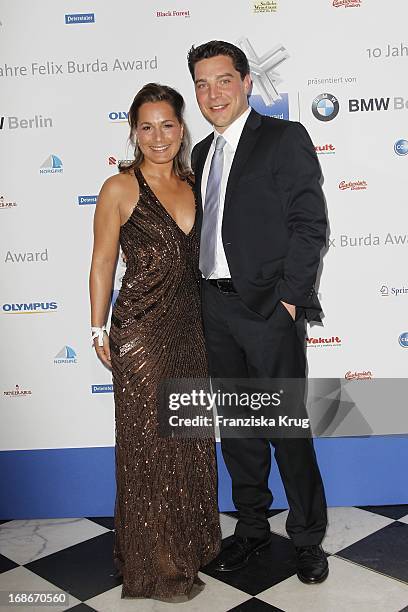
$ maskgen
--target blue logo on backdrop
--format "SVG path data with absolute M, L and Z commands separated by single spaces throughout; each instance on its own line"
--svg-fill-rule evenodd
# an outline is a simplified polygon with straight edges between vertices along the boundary
M 57 155 L 52 154 L 44 161 L 40 168 L 40 174 L 57 173 L 63 173 L 63 165 L 61 160 Z
M 98 196 L 96 195 L 82 195 L 78 196 L 78 204 L 81 205 L 91 205 L 96 204 Z
M 316 119 L 326 122 L 334 119 L 337 115 L 339 111 L 339 103 L 336 97 L 331 94 L 323 93 L 318 96 L 313 100 L 312 107 L 312 112 Z
M 399 337 L 399 342 L 400 346 L 404 348 L 408 348 L 408 332 L 403 332 Z
M 408 140 L 402 139 L 400 139 L 395 143 L 394 148 L 395 153 L 400 156 L 404 156 L 408 154 Z
M 71 24 L 94 23 L 95 21 L 95 14 L 93 13 L 88 13 L 86 14 L 66 14 L 65 17 L 65 24 Z
M 112 393 L 113 391 L 113 384 L 98 384 L 96 385 L 92 385 L 91 389 L 93 394 L 104 393 Z
M 6 303 L 2 305 L 3 313 L 10 314 L 22 314 L 45 313 L 57 310 L 58 304 L 54 301 L 50 302 L 24 303 Z
M 76 360 L 77 355 L 75 351 L 72 347 L 66 346 L 64 346 L 57 354 L 54 359 L 54 363 L 56 364 L 67 363 L 77 363 L 77 358 Z
M 263 99 L 260 95 L 251 95 L 249 98 L 249 103 L 252 108 L 256 111 L 263 115 L 288 120 L 289 118 L 289 102 L 287 93 L 281 93 L 280 98 L 270 105 L 266 105 Z
M 125 111 L 113 111 L 109 113 L 109 120 L 116 123 L 127 123 L 128 115 L 129 114 Z

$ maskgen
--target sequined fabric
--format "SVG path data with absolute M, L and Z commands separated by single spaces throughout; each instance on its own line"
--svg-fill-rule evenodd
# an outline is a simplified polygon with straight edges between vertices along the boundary
M 135 170 L 140 190 L 139 200 L 127 222 L 120 229 L 120 243 L 127 260 L 127 268 L 112 315 L 110 337 L 116 420 L 116 485 L 114 563 L 123 577 L 122 597 L 169 597 L 188 594 L 200 567 L 211 561 L 219 553 L 220 533 L 216 500 L 216 471 L 214 441 L 210 439 L 180 439 L 159 437 L 157 431 L 157 392 L 160 381 L 167 378 L 206 377 L 206 360 L 200 313 L 198 265 L 198 237 L 195 224 L 188 236 L 182 231 L 148 186 L 140 170 Z

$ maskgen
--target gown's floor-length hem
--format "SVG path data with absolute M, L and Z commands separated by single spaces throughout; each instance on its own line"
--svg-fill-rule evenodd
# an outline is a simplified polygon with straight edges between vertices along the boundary
M 188 595 L 200 568 L 210 562 L 218 553 L 221 541 L 217 504 L 217 480 L 214 439 L 192 439 L 163 438 L 158 435 L 158 388 L 163 379 L 207 378 L 207 363 L 201 322 L 198 261 L 198 233 L 195 222 L 189 234 L 184 233 L 157 198 L 138 168 L 135 173 L 139 186 L 139 200 L 130 217 L 120 230 L 120 245 L 126 257 L 127 267 L 111 318 L 110 342 L 115 406 L 115 451 L 116 483 L 114 564 L 123 577 L 122 598 L 167 598 Z

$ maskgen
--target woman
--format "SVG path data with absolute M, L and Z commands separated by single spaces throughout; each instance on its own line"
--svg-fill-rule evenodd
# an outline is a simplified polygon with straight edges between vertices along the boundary
M 92 326 L 95 350 L 104 364 L 112 368 L 116 419 L 116 483 L 114 562 L 123 577 L 122 597 L 152 597 L 175 601 L 193 596 L 202 585 L 197 575 L 200 566 L 207 564 L 217 555 L 220 545 L 220 533 L 216 503 L 216 471 L 213 440 L 164 438 L 157 435 L 157 390 L 162 379 L 206 377 L 206 360 L 200 313 L 198 259 L 199 238 L 195 221 L 195 203 L 191 173 L 188 166 L 188 134 L 183 118 L 184 101 L 181 95 L 170 87 L 149 83 L 138 92 L 129 111 L 131 139 L 135 146 L 135 160 L 104 183 L 99 196 L 94 223 L 94 246 L 90 279 Z M 112 314 L 109 340 L 104 329 L 110 298 L 119 243 L 125 256 L 127 268 Z

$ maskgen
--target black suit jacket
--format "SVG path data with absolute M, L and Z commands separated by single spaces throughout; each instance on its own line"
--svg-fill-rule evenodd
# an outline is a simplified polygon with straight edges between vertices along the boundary
M 314 147 L 306 130 L 300 123 L 265 117 L 252 110 L 245 124 L 234 158 L 227 185 L 222 226 L 222 240 L 233 283 L 239 295 L 249 308 L 267 318 L 273 313 L 279 299 L 305 309 L 308 320 L 319 320 L 321 308 L 314 288 L 321 250 L 326 240 L 326 219 L 324 199 L 320 184 L 321 173 Z M 192 154 L 192 165 L 195 175 L 195 187 L 198 201 L 197 222 L 201 229 L 202 215 L 201 181 L 203 169 L 213 137 L 213 132 L 194 147 Z

